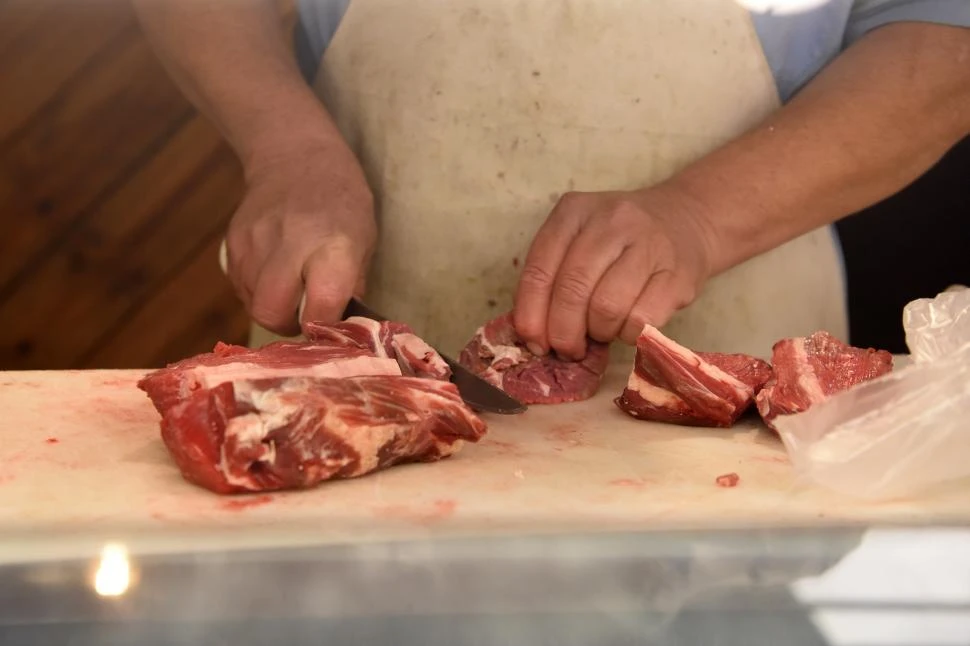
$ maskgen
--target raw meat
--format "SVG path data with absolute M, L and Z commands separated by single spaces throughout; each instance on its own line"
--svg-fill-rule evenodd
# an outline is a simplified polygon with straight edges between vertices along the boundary
M 715 480 L 716 486 L 727 488 L 732 488 L 737 486 L 740 480 L 739 474 L 733 472 L 731 473 L 725 474 L 718 476 Z
M 444 359 L 429 345 L 412 332 L 410 327 L 403 323 L 387 321 L 379 322 L 367 318 L 351 317 L 341 323 L 329 325 L 311 322 L 304 325 L 304 333 L 310 342 L 333 346 L 341 346 L 351 342 L 375 352 L 379 357 L 395 359 L 404 375 L 449 380 L 451 371 Z
M 183 400 L 198 388 L 211 388 L 221 383 L 243 379 L 298 377 L 338 378 L 365 375 L 414 375 L 446 380 L 450 377 L 450 370 L 440 356 L 403 324 L 355 317 L 334 325 L 308 324 L 306 331 L 309 343 L 276 341 L 257 350 L 218 342 L 213 352 L 189 358 L 147 375 L 138 385 L 147 393 L 160 413 Z
M 893 358 L 889 351 L 857 348 L 845 344 L 826 332 L 820 331 L 808 337 L 781 340 L 774 345 L 772 360 L 774 376 L 757 396 L 758 410 L 767 425 L 774 430 L 773 420 L 779 415 L 799 413 L 837 393 L 890 372 L 893 367 Z
M 625 389 L 615 402 L 620 409 L 638 419 L 695 426 L 729 427 L 753 404 L 755 395 L 771 377 L 771 367 L 762 360 L 742 354 L 696 353 L 667 338 L 653 326 L 646 325 L 638 340 L 634 366 Z
M 307 342 L 275 342 L 256 350 L 219 343 L 213 352 L 189 358 L 147 375 L 139 383 L 162 416 L 162 439 L 186 479 L 219 493 L 310 487 L 326 479 L 354 477 L 404 462 L 434 461 L 457 452 L 463 440 L 478 441 L 487 427 L 462 401 L 455 386 L 447 380 L 452 373 L 442 358 L 404 324 L 352 317 L 336 325 L 307 324 Z
M 325 480 L 355 477 L 405 462 L 431 462 L 456 453 L 464 440 L 476 441 L 486 432 L 486 425 L 464 405 L 455 386 L 449 382 L 402 376 L 370 376 L 366 377 L 239 379 L 211 387 L 204 385 L 164 412 L 161 426 L 163 440 L 185 478 L 218 494 L 311 487 Z
M 459 363 L 524 404 L 548 404 L 572 402 L 588 399 L 597 391 L 609 362 L 608 345 L 589 340 L 586 357 L 580 361 L 570 361 L 557 357 L 554 353 L 544 356 L 538 356 L 529 351 L 514 330 L 511 314 L 504 314 L 481 327 L 460 354 Z

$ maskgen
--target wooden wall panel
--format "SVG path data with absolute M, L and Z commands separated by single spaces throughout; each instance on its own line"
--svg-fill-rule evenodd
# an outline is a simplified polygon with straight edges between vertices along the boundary
M 166 78 L 148 46 L 137 31 L 131 30 L 126 37 L 114 43 L 102 64 L 86 71 L 75 91 L 59 95 L 44 107 L 22 132 L 0 150 L 0 167 L 14 178 L 18 191 L 16 204 L 0 203 L 0 211 L 18 223 L 11 235 L 0 238 L 0 297 L 18 278 L 22 280 L 34 270 L 38 257 L 52 252 L 51 247 L 67 233 L 67 225 L 87 215 L 91 207 L 121 187 L 138 166 L 151 157 L 192 114 L 184 100 Z
M 216 339 L 243 345 L 249 334 L 249 323 L 245 316 L 240 316 L 238 300 L 228 282 L 211 281 L 211 277 L 218 265 L 217 254 L 222 235 L 210 237 L 205 246 L 188 265 L 180 269 L 174 277 L 127 318 L 126 322 L 76 363 L 76 367 L 120 368 L 132 365 L 133 356 L 143 357 L 141 365 L 161 366 L 193 354 L 210 351 Z
M 217 264 L 216 247 L 242 194 L 243 181 L 238 162 L 211 125 L 200 118 L 169 79 L 141 34 L 127 0 L 6 0 L 0 3 L 0 134 L 0 206 L 5 230 L 0 239 L 0 369 L 39 369 L 89 367 L 152 367 L 210 348 L 217 339 L 244 343 L 249 322 Z
M 0 86 L 5 90 L 0 105 L 0 142 L 32 118 L 38 109 L 71 82 L 77 80 L 77 74 L 103 52 L 117 35 L 134 27 L 134 15 L 126 2 L 95 0 L 9 0 L 0 7 Z
M 208 238 L 224 230 L 242 191 L 242 175 L 232 155 L 225 149 L 209 126 L 196 118 L 175 135 L 161 153 L 70 232 L 0 306 L 0 318 L 13 321 L 3 332 L 8 340 L 0 346 L 0 362 L 17 369 L 41 368 L 53 363 L 75 365 L 94 345 L 126 324 L 129 313 L 138 308 L 198 253 Z M 35 321 L 50 321 L 47 326 L 35 326 Z M 208 282 L 222 282 L 217 275 Z

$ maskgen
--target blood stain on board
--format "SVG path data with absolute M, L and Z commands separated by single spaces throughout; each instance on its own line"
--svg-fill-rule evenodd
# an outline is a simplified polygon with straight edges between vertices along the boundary
M 739 474 L 731 472 L 733 473 L 724 474 L 719 476 L 714 480 L 717 486 L 725 488 L 732 488 L 737 486 L 740 480 Z
M 105 378 L 101 383 L 105 386 L 114 386 L 127 388 L 135 386 L 140 378 L 138 375 L 134 377 L 124 378 Z
M 242 497 L 221 502 L 220 507 L 225 510 L 230 511 L 242 511 L 251 508 L 261 506 L 274 500 L 273 496 L 264 494 L 264 495 Z
M 771 455 L 769 456 L 759 456 L 751 458 L 753 461 L 782 464 L 790 465 L 791 463 L 787 456 L 783 455 Z
M 495 447 L 502 455 L 512 455 L 521 453 L 522 449 L 521 445 L 511 442 L 493 439 L 487 439 L 480 443 L 484 446 L 488 446 Z
M 42 384 L 38 382 L 11 380 L 0 382 L 0 387 L 39 389 L 42 388 Z
M 546 438 L 551 441 L 564 446 L 575 447 L 587 446 L 582 437 L 582 433 L 578 424 L 574 423 L 558 424 L 546 432 Z
M 457 501 L 450 499 L 441 499 L 434 501 L 433 506 L 435 519 L 441 519 L 449 517 L 453 515 L 457 507 Z
M 49 437 L 44 441 L 48 444 L 58 444 L 59 442 L 58 438 L 54 437 Z
M 457 500 L 449 499 L 439 499 L 434 501 L 429 505 L 384 505 L 375 509 L 377 515 L 388 518 L 401 519 L 423 525 L 432 524 L 445 520 L 453 516 L 458 506 Z
M 646 486 L 649 484 L 646 480 L 638 478 L 622 478 L 610 481 L 608 484 L 612 486 L 635 488 L 641 488 Z
M 520 263 L 520 261 L 518 257 L 513 257 L 512 261 L 513 267 L 518 268 Z

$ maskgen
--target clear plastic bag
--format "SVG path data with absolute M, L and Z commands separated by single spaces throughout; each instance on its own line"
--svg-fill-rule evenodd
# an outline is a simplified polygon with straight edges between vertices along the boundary
M 911 302 L 904 308 L 903 321 L 906 337 L 906 342 L 913 360 L 918 363 L 942 359 L 958 351 L 970 341 L 970 289 L 960 286 L 951 288 L 932 299 L 921 299 Z
M 858 385 L 799 414 L 776 418 L 775 423 L 797 472 L 820 485 L 856 497 L 883 499 L 912 495 L 948 481 L 970 477 L 970 289 L 962 288 L 942 293 L 934 299 L 920 299 L 905 306 L 903 320 L 912 361 L 881 378 Z

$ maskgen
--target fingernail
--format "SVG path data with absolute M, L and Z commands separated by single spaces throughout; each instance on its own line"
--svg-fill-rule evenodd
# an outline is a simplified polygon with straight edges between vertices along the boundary
M 534 343 L 530 342 L 526 344 L 527 349 L 533 354 L 539 356 L 543 356 L 547 353 L 542 347 Z

